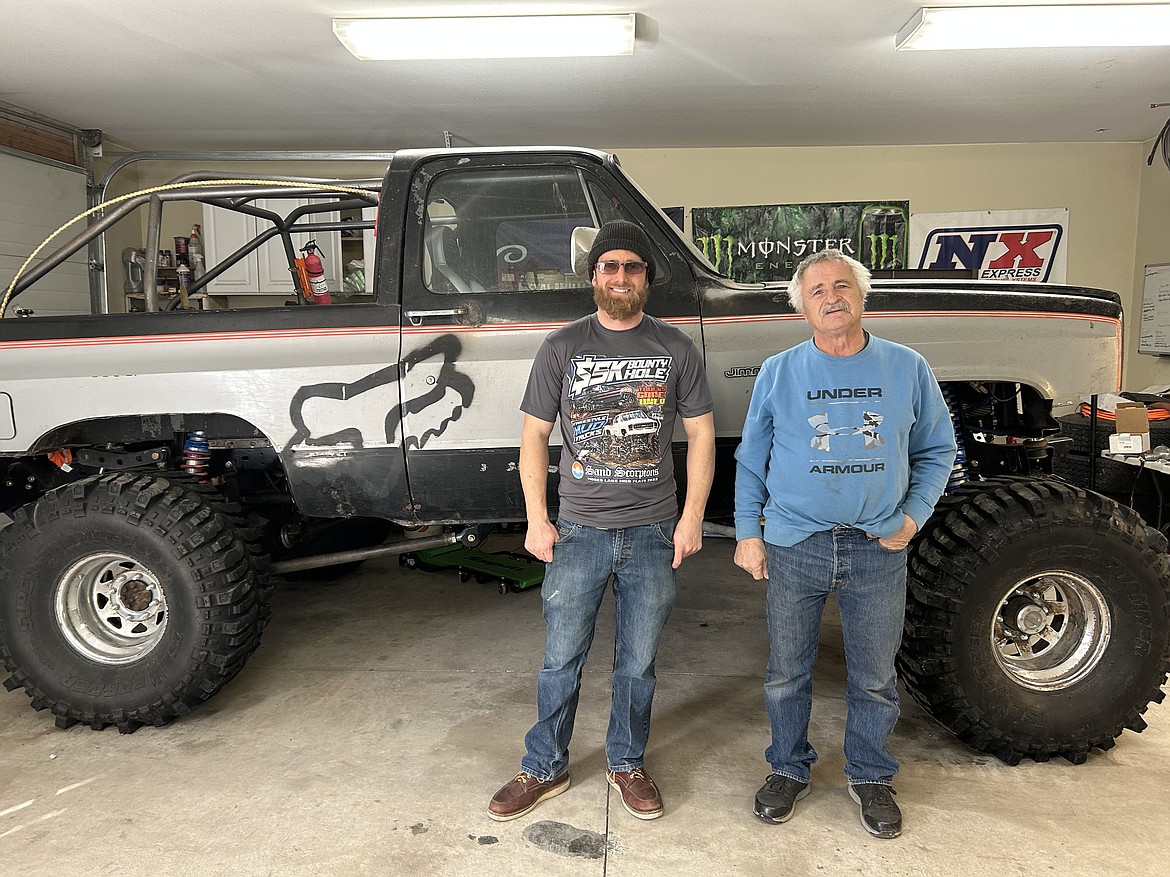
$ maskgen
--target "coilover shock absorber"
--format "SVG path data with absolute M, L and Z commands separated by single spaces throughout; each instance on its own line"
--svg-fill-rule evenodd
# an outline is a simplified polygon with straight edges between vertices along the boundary
M 210 452 L 208 439 L 206 433 L 200 429 L 186 433 L 181 461 L 181 469 L 187 473 L 196 477 L 202 482 L 208 481 Z
M 950 384 L 943 384 L 941 387 L 950 415 L 957 445 L 957 452 L 953 468 L 946 487 L 946 491 L 950 492 L 969 479 L 969 471 L 967 461 L 961 412 L 961 404 L 954 386 Z

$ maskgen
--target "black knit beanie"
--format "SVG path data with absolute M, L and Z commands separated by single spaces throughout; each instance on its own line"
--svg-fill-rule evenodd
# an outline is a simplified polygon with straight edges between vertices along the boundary
M 601 227 L 588 254 L 588 276 L 592 278 L 596 264 L 604 253 L 613 250 L 626 250 L 636 253 L 647 263 L 647 272 L 648 284 L 653 282 L 655 271 L 654 251 L 649 237 L 640 226 L 625 220 L 612 220 Z

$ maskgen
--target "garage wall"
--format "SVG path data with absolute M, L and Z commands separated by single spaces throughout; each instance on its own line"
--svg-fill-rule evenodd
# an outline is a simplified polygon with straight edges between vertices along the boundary
M 0 149 L 0 298 L 4 294 L 24 262 L 46 238 L 86 209 L 86 182 L 83 170 L 60 163 Z M 16 308 L 29 308 L 41 316 L 88 313 L 91 307 L 86 253 L 82 251 L 74 255 L 12 301 L 9 314 L 15 314 Z M 64 232 L 39 255 L 44 256 L 85 226 L 79 223 Z
M 1135 340 L 1125 348 L 1136 352 L 1136 311 L 1133 300 L 1139 195 L 1143 185 L 1144 158 L 1150 147 L 1135 143 L 1079 144 L 1025 144 L 901 147 L 861 147 L 619 150 L 623 166 L 659 204 L 686 207 L 877 199 L 908 199 L 913 212 L 1064 207 L 1069 208 L 1068 283 L 1112 289 L 1122 295 L 1127 317 L 1127 335 L 1132 327 Z M 1130 368 L 1136 354 L 1125 357 Z
M 1170 384 L 1170 357 L 1137 353 L 1138 317 L 1144 279 L 1143 270 L 1145 265 L 1170 263 L 1170 170 L 1163 161 L 1160 153 L 1155 157 L 1153 165 L 1147 167 L 1144 162 L 1153 147 L 1152 141 L 1143 145 L 1140 202 L 1138 217 L 1134 283 L 1132 293 L 1135 304 L 1134 318 L 1130 320 L 1132 335 L 1127 347 L 1128 361 L 1126 388 L 1137 390 L 1155 384 Z

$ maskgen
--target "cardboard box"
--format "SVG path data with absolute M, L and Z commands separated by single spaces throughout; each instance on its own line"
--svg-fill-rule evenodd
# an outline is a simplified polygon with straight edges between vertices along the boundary
M 1109 453 L 1116 455 L 1137 455 L 1149 450 L 1148 443 L 1148 436 L 1143 434 L 1116 433 L 1109 436 Z
M 1115 435 L 1110 437 L 1110 451 L 1116 453 L 1113 448 L 1120 445 L 1126 447 L 1121 453 L 1141 453 L 1150 449 L 1151 445 L 1150 441 L 1148 411 L 1143 403 L 1124 401 L 1117 404 L 1115 412 Z
M 1148 412 L 1144 404 L 1137 402 L 1126 401 L 1117 403 L 1115 414 L 1116 415 L 1115 428 L 1116 434 L 1144 434 L 1149 435 L 1149 427 Z

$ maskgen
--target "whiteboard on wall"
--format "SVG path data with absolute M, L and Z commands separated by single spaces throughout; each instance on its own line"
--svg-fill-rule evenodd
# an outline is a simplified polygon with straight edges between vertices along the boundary
M 59 163 L 37 159 L 0 149 L 0 298 L 4 294 L 19 268 L 43 240 L 71 219 L 87 209 L 85 171 Z M 5 318 L 13 316 L 16 308 L 31 308 L 37 316 L 68 314 L 87 314 L 91 312 L 86 249 L 83 248 L 13 300 L 8 306 Z M 85 220 L 81 220 L 63 232 L 38 255 L 43 256 L 83 229 Z
M 1146 265 L 1144 269 L 1144 280 L 1138 353 L 1170 355 L 1170 263 Z

